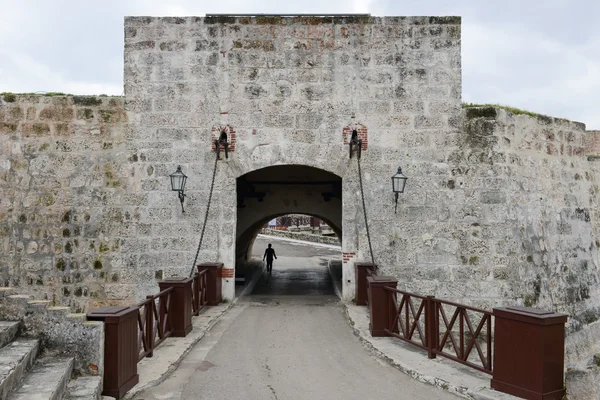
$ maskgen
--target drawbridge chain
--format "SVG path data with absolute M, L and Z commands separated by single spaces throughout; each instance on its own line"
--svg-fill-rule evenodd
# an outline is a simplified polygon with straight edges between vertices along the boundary
M 374 259 L 369 228 L 367 217 L 366 205 L 365 201 L 363 185 L 362 177 L 361 164 L 360 162 L 361 160 L 360 156 L 357 157 L 358 172 L 359 180 L 363 211 L 368 242 L 371 259 L 374 268 L 377 268 Z
M 200 250 L 202 244 L 206 226 L 208 219 L 211 202 L 213 193 L 216 174 L 217 166 L 219 158 L 219 154 L 217 150 L 213 171 L 211 184 L 209 194 L 207 205 L 199 242 L 193 264 L 189 276 L 192 278 Z

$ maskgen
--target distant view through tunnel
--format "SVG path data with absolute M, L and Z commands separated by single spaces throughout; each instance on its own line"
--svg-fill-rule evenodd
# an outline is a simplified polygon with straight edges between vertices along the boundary
M 236 283 L 236 294 L 303 296 L 308 295 L 319 295 L 336 296 L 336 288 L 332 274 L 337 278 L 338 296 L 341 289 L 341 263 L 342 179 L 336 175 L 320 169 L 298 165 L 279 165 L 256 170 L 237 178 Z M 268 274 L 263 257 L 270 242 L 277 258 L 273 263 L 272 273 Z
M 318 295 L 335 296 L 341 286 L 341 251 L 337 237 L 328 225 L 316 218 L 304 215 L 287 215 L 272 220 L 263 228 L 253 244 L 250 265 L 258 266 L 262 272 L 258 281 L 252 291 L 253 296 L 275 295 L 280 296 L 311 296 Z M 273 266 L 270 274 L 263 264 L 263 258 L 266 262 L 265 251 L 270 243 L 277 258 L 273 260 Z

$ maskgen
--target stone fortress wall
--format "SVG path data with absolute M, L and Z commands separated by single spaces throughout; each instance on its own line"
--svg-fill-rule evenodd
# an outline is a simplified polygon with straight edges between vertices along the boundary
M 30 95 L 5 95 L 0 97 L 0 221 L 0 278 L 4 286 L 16 287 L 21 294 L 31 293 L 41 300 L 51 300 L 54 304 L 71 306 L 76 312 L 82 312 L 98 300 L 127 297 L 128 293 L 118 289 L 125 270 L 119 255 L 126 242 L 120 239 L 129 228 L 129 221 L 139 219 L 138 199 L 130 186 L 131 163 L 125 155 L 125 129 L 127 118 L 122 99 L 105 97 L 50 97 Z
M 235 179 L 264 166 L 301 163 L 340 175 L 343 182 L 342 236 L 344 299 L 353 299 L 353 262 L 369 259 L 355 160 L 349 160 L 342 132 L 354 119 L 368 131 L 368 148 L 363 151 L 362 164 L 375 257 L 383 273 L 399 278 L 399 288 L 485 307 L 513 304 L 550 308 L 569 313 L 570 363 L 586 363 L 599 345 L 593 338 L 600 312 L 598 181 L 598 166 L 590 156 L 597 152 L 582 124 L 541 116 L 514 115 L 497 108 L 461 109 L 460 19 L 455 17 L 237 18 L 160 18 L 132 17 L 125 20 L 125 98 L 89 97 L 0 96 L 0 217 L 0 271 L 4 284 L 79 310 L 102 304 L 130 303 L 156 290 L 156 279 L 189 273 L 203 220 L 215 155 L 210 145 L 214 127 L 229 125 L 236 133 L 236 146 L 229 159 L 219 161 L 214 198 L 200 261 L 223 261 L 227 270 L 235 267 L 236 206 Z M 168 176 L 180 163 L 189 178 L 185 215 L 169 187 Z M 409 180 L 395 215 L 389 177 L 401 166 Z M 225 297 L 233 297 L 234 279 L 223 279 Z

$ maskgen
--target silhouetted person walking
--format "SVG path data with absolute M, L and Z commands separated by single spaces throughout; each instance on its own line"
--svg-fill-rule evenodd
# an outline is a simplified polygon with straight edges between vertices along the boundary
M 276 259 L 278 258 L 277 257 L 273 248 L 271 244 L 268 244 L 268 248 L 266 249 L 263 257 L 263 261 L 264 261 L 266 257 L 267 266 L 267 270 L 269 274 L 272 272 L 272 266 L 274 257 Z

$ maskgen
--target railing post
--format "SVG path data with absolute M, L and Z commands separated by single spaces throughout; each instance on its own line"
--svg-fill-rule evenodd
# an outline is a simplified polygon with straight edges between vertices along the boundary
M 368 297 L 367 277 L 370 271 L 374 273 L 375 267 L 371 262 L 355 262 L 355 305 L 367 305 Z
M 140 381 L 137 371 L 138 355 L 138 331 L 137 318 L 139 311 L 137 307 L 120 307 L 114 306 L 96 309 L 87 314 L 87 321 L 103 321 L 105 331 L 104 354 L 104 370 L 102 395 L 119 399 Z
M 146 313 L 145 334 L 148 346 L 149 353 L 145 357 L 153 357 L 154 344 L 155 340 L 154 325 L 154 315 L 155 299 L 153 295 L 148 295 L 146 299 L 152 300 L 144 306 L 147 308 Z
M 207 305 L 211 306 L 215 306 L 219 304 L 222 299 L 221 295 L 222 279 L 221 280 L 222 273 L 223 263 L 202 263 L 197 266 L 198 272 L 202 272 L 203 270 L 207 270 L 207 288 L 206 286 L 207 294 Z
M 200 275 L 199 273 L 195 273 L 193 279 L 193 314 L 194 316 L 198 316 L 199 314 L 201 302 L 200 296 L 201 294 L 200 279 Z
M 440 328 L 436 324 L 436 319 L 435 317 L 437 312 L 436 308 L 435 297 L 433 296 L 427 296 L 426 303 L 426 317 L 425 321 L 426 325 L 425 329 L 426 333 L 426 337 L 428 352 L 428 358 L 432 359 L 437 357 L 434 351 L 437 349 L 437 341 L 439 337 L 438 329 Z
M 397 285 L 397 281 L 394 277 L 386 276 L 372 276 L 367 278 L 368 286 L 368 299 L 370 315 L 370 328 L 371 336 L 375 337 L 380 336 L 387 336 L 386 330 L 395 331 L 391 325 L 392 319 L 390 319 L 391 312 L 395 310 L 390 301 L 391 292 L 385 290 L 385 286 L 396 289 Z
M 160 290 L 160 292 L 172 287 L 174 289 L 170 294 L 171 297 L 169 306 L 167 320 L 171 328 L 171 336 L 178 337 L 185 337 L 192 329 L 192 285 L 194 278 L 169 278 L 158 282 Z M 161 309 L 168 305 L 159 300 Z M 161 317 L 164 311 L 160 310 Z M 161 318 L 161 324 L 164 323 Z
M 528 399 L 562 399 L 565 393 L 564 380 L 565 324 L 567 320 L 567 315 L 539 309 L 520 307 L 494 308 L 494 343 L 493 376 L 491 383 L 491 387 L 502 392 Z

